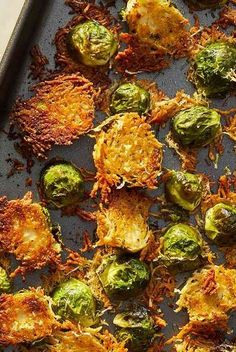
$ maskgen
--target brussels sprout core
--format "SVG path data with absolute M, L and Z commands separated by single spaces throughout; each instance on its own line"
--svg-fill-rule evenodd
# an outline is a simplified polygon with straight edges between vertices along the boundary
M 217 8 L 225 5 L 228 1 L 229 0 L 187 0 L 187 2 L 195 8 L 200 10 L 202 9 L 213 8 Z
M 100 66 L 107 64 L 110 59 L 114 54 L 118 48 L 118 44 L 116 39 L 112 32 L 102 25 L 101 25 L 95 21 L 87 21 L 74 27 L 69 34 L 69 38 L 68 42 L 70 47 L 75 53 L 80 61 L 85 65 L 93 67 Z
M 117 333 L 118 340 L 126 342 L 126 346 L 129 351 L 138 352 L 146 351 L 150 345 L 155 335 L 155 331 L 154 322 L 148 314 L 147 309 L 142 308 L 138 310 L 124 312 L 115 316 L 113 323 L 120 328 Z
M 59 162 L 49 166 L 45 168 L 42 174 L 41 181 L 41 186 L 43 194 L 47 202 L 53 206 L 59 208 L 75 204 L 79 202 L 83 196 L 84 184 L 83 178 L 79 170 L 74 166 L 70 163 L 66 162 Z
M 175 138 L 180 144 L 184 146 L 195 147 L 199 147 L 207 145 L 213 141 L 221 132 L 221 123 L 220 121 L 221 117 L 215 110 L 211 109 L 201 106 L 197 106 L 180 112 L 174 117 L 172 125 L 172 130 Z
M 179 223 L 169 228 L 163 237 L 163 244 L 162 253 L 164 257 L 165 264 L 169 266 L 183 263 L 187 263 L 184 269 L 192 270 L 193 266 L 197 265 L 198 265 L 198 260 L 201 254 L 203 242 L 197 230 L 192 227 L 188 225 Z M 188 267 L 188 263 L 191 264 Z
M 141 290 L 145 288 L 150 278 L 150 274 L 148 268 L 144 263 L 137 259 L 118 258 L 114 255 L 112 258 L 106 259 L 104 261 L 98 269 L 98 274 L 101 282 L 105 291 L 111 298 L 121 300 L 126 299 L 135 295 Z
M 95 300 L 90 289 L 86 284 L 81 281 L 73 278 L 59 285 L 54 291 L 52 297 L 57 313 L 60 316 L 64 319 L 67 319 L 78 322 L 83 326 L 88 327 L 96 323 L 96 305 Z
M 234 83 L 234 78 L 236 67 L 236 48 L 235 44 L 224 42 L 215 42 L 208 45 L 198 53 L 195 59 L 194 67 L 195 73 L 195 83 L 198 89 L 202 90 L 206 95 L 208 97 L 212 97 L 220 95 L 228 92 L 231 88 Z
M 0 268 L 0 294 L 5 293 L 10 291 L 11 285 L 9 278 L 5 270 L 1 267 Z
M 205 230 L 207 237 L 217 242 L 222 242 L 227 241 L 227 244 L 231 240 L 235 240 L 236 236 L 236 208 L 232 206 L 223 203 L 219 203 L 214 206 L 207 211 L 205 219 Z
M 166 195 L 169 200 L 187 210 L 192 211 L 200 204 L 202 195 L 203 188 L 201 182 L 201 180 L 198 175 L 196 175 L 186 172 L 177 171 L 172 171 L 170 179 L 166 182 Z
M 144 114 L 148 112 L 150 108 L 150 96 L 149 92 L 137 85 L 132 83 L 126 83 L 119 86 L 115 91 L 112 96 L 110 108 L 112 113 L 117 114 L 115 113 L 132 112 L 136 112 L 140 114 L 140 115 Z

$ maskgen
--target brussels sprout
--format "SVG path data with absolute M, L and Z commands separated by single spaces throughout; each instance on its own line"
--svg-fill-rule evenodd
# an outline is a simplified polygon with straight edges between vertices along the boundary
M 50 165 L 43 170 L 41 177 L 41 186 L 42 192 L 47 202 L 54 207 L 59 208 L 71 205 L 78 203 L 81 199 L 83 195 L 84 189 L 84 181 L 82 176 L 79 170 L 75 166 L 68 162 L 58 162 Z
M 231 240 L 236 240 L 236 207 L 222 203 L 217 204 L 206 212 L 205 221 L 205 231 L 208 238 L 217 242 L 221 243 L 225 241 L 229 242 Z
M 63 318 L 78 322 L 84 327 L 88 327 L 96 323 L 96 305 L 95 300 L 92 293 L 90 289 L 86 284 L 81 281 L 77 279 L 72 278 L 64 282 L 57 287 L 53 292 L 52 297 L 55 307 L 57 314 Z
M 85 65 L 93 67 L 100 66 L 107 64 L 110 59 L 114 54 L 117 50 L 118 46 L 117 40 L 112 32 L 102 25 L 95 21 L 90 20 L 80 24 L 74 27 L 69 34 L 68 41 L 68 45 L 73 51 L 81 62 Z
M 176 171 L 172 171 L 171 176 L 167 181 L 165 189 L 167 198 L 172 202 L 178 205 L 186 210 L 192 211 L 200 204 L 202 195 L 203 189 L 201 182 L 201 180 L 198 175 L 196 175 L 186 172 Z
M 205 93 L 207 97 L 213 97 L 221 95 L 228 92 L 235 83 L 232 78 L 235 73 L 236 67 L 236 48 L 235 44 L 224 42 L 216 42 L 209 44 L 198 53 L 195 59 L 194 66 L 194 77 L 197 88 L 201 90 Z
M 170 227 L 163 236 L 162 241 L 163 239 L 161 254 L 161 258 L 167 266 L 178 266 L 180 270 L 192 270 L 200 265 L 202 250 L 203 243 L 202 239 L 200 235 L 196 229 L 190 226 L 185 224 L 180 223 Z
M 224 6 L 228 1 L 229 0 L 187 0 L 188 3 L 195 8 L 200 10 L 210 8 L 216 8 Z
M 146 264 L 137 259 L 126 257 L 121 257 L 113 256 L 109 258 L 105 258 L 100 266 L 97 271 L 100 280 L 107 295 L 112 299 L 123 300 L 131 297 L 137 294 L 146 287 L 150 278 L 150 274 L 148 268 Z
M 129 351 L 138 352 L 142 352 L 146 351 L 152 342 L 156 332 L 155 329 L 155 325 L 153 319 L 149 316 L 148 312 L 145 308 L 141 307 L 137 310 L 131 311 L 126 311 L 115 316 L 113 323 L 121 329 L 118 329 L 116 336 L 119 341 L 125 341 L 125 345 Z
M 221 117 L 215 110 L 211 109 L 201 106 L 197 106 L 181 111 L 174 117 L 172 125 L 172 130 L 175 138 L 178 142 L 184 146 L 195 147 L 199 147 L 204 146 L 212 142 L 221 132 L 221 123 L 220 121 Z
M 0 294 L 9 292 L 11 287 L 11 283 L 6 271 L 1 267 L 0 268 Z
M 144 114 L 148 112 L 150 108 L 150 95 L 148 91 L 135 84 L 131 83 L 126 83 L 119 86 L 115 91 L 112 96 L 110 109 L 112 113 L 117 114 L 115 113 L 132 112 L 136 112 L 140 114 L 140 115 Z

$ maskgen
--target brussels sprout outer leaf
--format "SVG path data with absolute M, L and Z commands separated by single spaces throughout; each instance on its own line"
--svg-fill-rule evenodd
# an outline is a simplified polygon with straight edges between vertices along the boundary
M 102 264 L 101 268 L 98 269 L 98 274 L 101 282 L 105 291 L 110 298 L 115 299 L 122 300 L 133 296 L 137 294 L 141 290 L 145 288 L 150 278 L 150 274 L 148 268 L 145 263 L 142 262 L 137 259 L 126 259 L 113 257 L 108 260 L 105 260 Z
M 236 48 L 235 44 L 224 42 L 217 42 L 209 44 L 198 53 L 195 59 L 194 65 L 195 75 L 195 83 L 198 89 L 203 90 L 208 97 L 214 97 L 228 92 L 233 84 L 233 80 L 231 78 L 231 73 L 235 72 L 236 68 Z
M 83 326 L 88 327 L 96 323 L 96 305 L 95 300 L 90 289 L 86 284 L 79 280 L 73 278 L 59 285 L 54 291 L 52 297 L 57 313 L 60 316 L 64 319 L 69 319 L 73 321 L 79 322 Z
M 68 45 L 74 52 L 80 61 L 85 65 L 93 67 L 106 65 L 110 59 L 114 54 L 117 50 L 118 46 L 117 40 L 112 32 L 102 25 L 95 21 L 87 21 L 74 27 L 69 34 L 68 41 Z
M 60 162 L 45 168 L 42 174 L 41 181 L 41 186 L 43 194 L 46 199 L 48 203 L 57 208 L 66 207 L 64 206 L 74 205 L 80 201 L 83 195 L 84 191 L 84 181 L 82 176 L 79 170 L 70 163 L 64 162 Z
M 166 182 L 166 194 L 168 199 L 172 202 L 178 205 L 186 210 L 193 211 L 200 204 L 202 195 L 203 189 L 199 175 L 195 175 L 187 172 L 183 172 L 179 171 L 179 172 L 172 171 L 170 179 Z
M 150 96 L 149 92 L 135 84 L 131 83 L 126 83 L 119 86 L 115 91 L 112 96 L 110 109 L 112 113 L 117 114 L 115 113 L 130 112 L 136 112 L 140 114 L 140 115 L 144 114 L 148 112 L 150 108 Z
M 126 345 L 130 351 L 134 351 L 137 352 L 142 351 L 146 351 L 150 345 L 156 333 L 153 320 L 148 315 L 146 310 L 142 309 L 137 311 L 125 312 L 116 315 L 114 319 L 113 323 L 122 329 L 118 329 L 117 335 L 118 339 L 122 341 L 126 341 Z
M 229 241 L 234 241 L 236 237 L 236 208 L 232 206 L 222 203 L 217 204 L 206 212 L 205 223 L 205 230 L 207 237 L 216 242 L 222 243 L 226 240 L 229 244 Z
M 11 283 L 9 279 L 6 271 L 1 267 L 0 268 L 0 294 L 9 292 L 11 287 Z
M 174 117 L 172 126 L 172 130 L 175 138 L 178 142 L 184 146 L 200 147 L 208 144 L 212 142 L 221 132 L 221 124 L 220 120 L 221 116 L 214 110 L 201 106 L 197 106 L 180 112 Z
M 181 270 L 192 270 L 200 265 L 201 263 L 203 247 L 203 241 L 200 235 L 197 230 L 190 226 L 185 224 L 177 224 L 170 227 L 164 235 L 162 239 L 162 246 L 160 260 L 164 262 L 165 265 L 175 267 Z

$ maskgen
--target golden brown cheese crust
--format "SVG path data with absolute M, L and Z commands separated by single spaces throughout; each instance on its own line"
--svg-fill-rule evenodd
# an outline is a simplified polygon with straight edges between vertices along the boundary
M 3 294 L 0 298 L 0 344 L 3 345 L 15 344 L 34 341 L 45 337 L 52 334 L 54 330 L 59 325 L 55 318 L 50 306 L 48 299 L 43 293 L 43 291 L 38 289 L 30 289 L 30 290 L 17 293 L 14 295 Z
M 152 203 L 152 200 L 135 191 L 129 191 L 121 190 L 113 193 L 108 207 L 106 207 L 102 204 L 100 204 L 100 210 L 96 213 L 97 223 L 97 235 L 99 239 L 97 245 L 108 245 L 114 247 L 124 248 L 132 252 L 137 252 L 147 246 L 149 239 L 153 236 L 152 232 L 149 228 L 147 222 L 150 207 Z
M 23 141 L 27 146 L 30 152 L 38 157 L 45 158 L 47 152 L 51 149 L 53 145 L 68 145 L 90 130 L 93 126 L 94 112 L 94 93 L 92 83 L 79 74 L 71 75 L 60 75 L 51 80 L 45 81 L 34 87 L 35 95 L 26 101 L 18 101 L 15 106 L 11 114 L 11 125 L 17 126 L 21 133 Z
M 48 345 L 48 347 L 47 351 L 54 352 L 66 352 L 64 351 L 76 352 L 80 351 L 81 352 L 86 352 L 90 351 L 97 352 L 106 352 L 105 348 L 102 346 L 98 339 L 97 339 L 93 336 L 89 334 L 79 334 L 73 331 L 67 331 L 65 332 L 61 331 L 57 331 L 53 336 L 51 345 Z
M 105 121 L 106 125 L 110 122 L 110 127 L 106 130 L 100 128 L 95 136 L 96 140 L 93 155 L 95 165 L 97 169 L 96 182 L 91 195 L 95 195 L 100 188 L 103 201 L 107 201 L 112 187 L 116 187 L 122 184 L 127 184 L 128 187 L 144 187 L 152 189 L 156 187 L 157 183 L 157 178 L 161 171 L 162 155 L 162 146 L 156 138 L 149 124 L 145 122 L 145 118 L 140 116 L 136 113 L 124 113 L 126 114 L 112 116 L 109 120 Z
M 191 278 L 187 282 L 183 289 L 181 291 L 180 297 L 177 303 L 179 307 L 178 310 L 186 308 L 188 312 L 190 321 L 218 321 L 227 320 L 227 312 L 236 308 L 236 270 L 232 269 L 226 269 L 222 266 L 214 266 L 204 269 L 199 272 L 195 272 Z
M 0 247 L 6 252 L 14 254 L 17 260 L 20 260 L 22 265 L 22 271 L 42 268 L 44 266 L 48 263 L 54 263 L 58 262 L 61 249 L 59 245 L 54 238 L 51 232 L 49 221 L 40 204 L 32 202 L 32 196 L 31 192 L 28 192 L 23 199 L 7 201 L 6 197 L 0 198 Z
M 163 49 L 163 51 L 171 54 L 176 50 L 176 46 L 181 42 L 187 38 L 186 24 L 189 22 L 183 16 L 177 8 L 173 6 L 169 0 L 128 0 L 127 13 L 125 17 L 128 23 L 130 31 L 138 36 L 143 42 L 148 43 L 151 47 L 155 47 Z

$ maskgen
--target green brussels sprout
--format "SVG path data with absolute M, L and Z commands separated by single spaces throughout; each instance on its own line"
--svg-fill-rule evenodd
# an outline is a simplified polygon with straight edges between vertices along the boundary
M 199 52 L 196 56 L 194 64 L 194 77 L 195 83 L 198 89 L 203 91 L 207 97 L 215 97 L 227 93 L 232 87 L 235 83 L 234 77 L 236 68 L 236 48 L 235 44 L 224 42 L 215 42 L 210 44 L 209 44 Z
M 150 95 L 148 91 L 133 83 L 124 83 L 118 87 L 112 95 L 110 108 L 112 113 L 114 114 L 128 112 L 136 112 L 140 114 L 140 115 L 144 114 L 148 112 L 150 108 Z
M 125 345 L 129 351 L 138 352 L 142 352 L 146 351 L 152 342 L 156 332 L 155 327 L 154 321 L 150 316 L 145 308 L 141 307 L 137 310 L 131 311 L 126 311 L 115 316 L 113 323 L 120 328 L 117 332 L 116 336 L 117 336 L 118 341 L 125 341 Z
M 79 24 L 73 28 L 69 34 L 68 41 L 68 45 L 73 51 L 81 62 L 85 65 L 93 67 L 106 65 L 110 59 L 115 53 L 118 47 L 118 43 L 113 33 L 105 27 L 97 22 L 95 21 L 89 20 L 85 22 L 80 24 Z
M 195 147 L 199 147 L 207 145 L 213 141 L 221 132 L 221 117 L 215 110 L 211 109 L 201 106 L 194 106 L 194 107 L 181 111 L 173 118 L 172 129 L 174 137 L 180 144 L 184 146 Z
M 165 188 L 167 198 L 172 202 L 178 205 L 186 210 L 193 211 L 200 204 L 202 196 L 203 189 L 199 175 L 195 175 L 187 172 L 176 171 L 172 171 L 171 176 L 166 183 Z
M 61 318 L 79 322 L 82 326 L 87 327 L 94 325 L 96 322 L 96 303 L 92 293 L 90 289 L 86 284 L 79 280 L 74 278 L 71 278 L 58 286 L 54 291 L 52 295 L 53 302 L 57 313 Z
M 201 10 L 211 8 L 215 9 L 216 8 L 224 6 L 228 1 L 229 0 L 187 0 L 188 3 L 195 9 Z
M 225 241 L 229 242 L 231 240 L 236 240 L 236 207 L 222 203 L 218 203 L 206 212 L 205 221 L 205 230 L 207 237 L 214 241 L 221 243 Z
M 122 257 L 113 256 L 109 258 L 105 258 L 100 266 L 97 271 L 97 273 L 104 289 L 108 296 L 112 299 L 123 300 L 134 296 L 147 286 L 148 282 L 150 278 L 150 273 L 148 268 L 146 264 L 141 261 L 137 259 L 122 256 Z
M 5 270 L 4 268 L 0 267 L 0 294 L 9 292 L 11 287 L 11 283 L 6 271 Z
M 196 229 L 190 226 L 185 224 L 180 223 L 170 227 L 166 232 L 162 239 L 161 260 L 168 266 L 172 266 L 180 269 L 181 270 L 192 270 L 196 268 L 200 265 L 201 261 L 202 253 L 203 241 L 200 235 Z
M 83 196 L 84 188 L 84 181 L 82 176 L 79 170 L 72 164 L 68 162 L 63 161 L 61 162 L 57 162 L 47 166 L 43 171 L 41 177 L 41 188 L 43 195 L 48 203 L 53 206 L 57 208 L 61 208 L 67 206 L 73 205 L 79 202 Z

